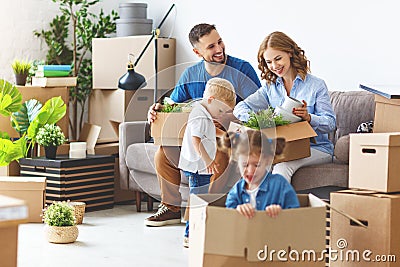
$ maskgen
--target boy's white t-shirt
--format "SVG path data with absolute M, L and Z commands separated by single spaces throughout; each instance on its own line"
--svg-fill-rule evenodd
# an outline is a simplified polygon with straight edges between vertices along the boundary
M 211 116 L 204 106 L 199 102 L 193 103 L 193 108 L 189 116 L 183 139 L 178 167 L 183 170 L 201 174 L 208 174 L 205 163 L 200 156 L 195 150 L 192 141 L 193 136 L 199 137 L 206 151 L 211 159 L 215 159 L 216 151 L 216 129 Z
M 246 191 L 249 195 L 250 199 L 250 203 L 254 209 L 255 207 L 256 209 L 256 197 L 259 190 L 259 185 L 257 188 L 250 190 L 246 189 Z

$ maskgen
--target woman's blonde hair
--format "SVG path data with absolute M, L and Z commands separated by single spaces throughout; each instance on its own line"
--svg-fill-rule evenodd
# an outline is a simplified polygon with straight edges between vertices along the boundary
M 310 63 L 307 59 L 303 50 L 288 36 L 282 32 L 277 31 L 270 34 L 264 39 L 259 48 L 258 55 L 258 67 L 261 72 L 261 78 L 266 80 L 269 85 L 275 82 L 278 76 L 268 69 L 267 64 L 264 58 L 264 54 L 267 49 L 271 48 L 291 54 L 291 65 L 300 76 L 304 80 L 306 76 L 310 71 Z

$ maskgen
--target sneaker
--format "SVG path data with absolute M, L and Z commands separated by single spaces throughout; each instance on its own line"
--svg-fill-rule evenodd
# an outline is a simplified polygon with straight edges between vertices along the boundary
M 153 215 L 147 218 L 146 218 L 144 222 L 146 226 L 163 226 L 167 225 L 180 224 L 181 222 L 181 213 L 180 211 L 176 212 L 174 212 L 168 208 L 168 207 L 163 204 L 159 204 L 158 211 Z
M 184 237 L 183 241 L 183 245 L 185 248 L 189 248 L 189 237 Z

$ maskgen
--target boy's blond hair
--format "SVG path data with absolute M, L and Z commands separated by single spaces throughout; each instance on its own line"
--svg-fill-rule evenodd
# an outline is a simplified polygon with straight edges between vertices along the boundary
M 207 98 L 211 96 L 212 96 L 217 100 L 224 102 L 227 105 L 233 109 L 236 103 L 236 95 L 235 90 L 232 84 L 232 83 L 225 79 L 224 79 L 216 77 L 211 79 L 207 82 L 203 97 L 203 98 Z

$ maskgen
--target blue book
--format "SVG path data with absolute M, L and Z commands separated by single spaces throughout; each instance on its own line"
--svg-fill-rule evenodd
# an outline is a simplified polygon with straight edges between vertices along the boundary
M 360 88 L 373 93 L 376 94 L 380 95 L 389 99 L 400 99 L 400 85 L 370 85 L 360 84 L 359 86 Z
M 70 71 L 71 69 L 71 65 L 38 65 L 38 71 Z

